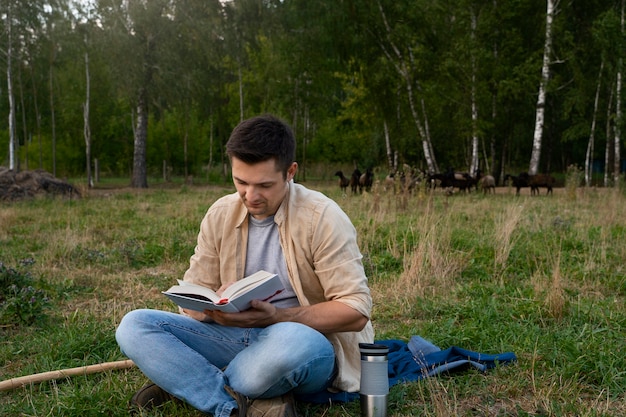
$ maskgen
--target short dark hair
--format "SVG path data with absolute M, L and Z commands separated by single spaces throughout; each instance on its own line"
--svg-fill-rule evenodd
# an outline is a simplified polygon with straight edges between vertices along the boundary
M 226 145 L 226 152 L 229 158 L 236 158 L 248 164 L 254 164 L 272 159 L 276 160 L 277 167 L 286 175 L 288 169 L 295 160 L 295 154 L 296 144 L 293 132 L 289 125 L 273 115 L 265 114 L 245 120 L 235 127 Z

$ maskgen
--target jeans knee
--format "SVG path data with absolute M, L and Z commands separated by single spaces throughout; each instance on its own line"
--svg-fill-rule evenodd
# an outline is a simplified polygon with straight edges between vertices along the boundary
M 280 323 L 266 328 L 260 335 L 258 340 L 238 354 L 225 371 L 231 387 L 251 397 L 265 397 L 271 394 L 278 395 L 300 386 L 318 386 L 322 387 L 331 374 L 334 368 L 335 357 L 332 345 L 323 334 L 309 327 L 296 323 Z
M 267 328 L 267 333 L 266 337 L 275 341 L 276 345 L 276 349 L 286 349 L 292 352 L 296 355 L 298 354 L 303 358 L 314 356 L 334 355 L 334 350 L 332 345 L 324 335 L 316 330 L 303 324 L 291 322 L 278 323 Z
M 122 319 L 116 330 L 115 334 L 116 340 L 122 351 L 124 354 L 126 350 L 132 350 L 133 345 L 137 342 L 141 343 L 141 338 L 138 337 L 142 330 L 149 321 L 147 318 L 149 314 L 150 310 L 141 309 L 139 310 L 134 310 L 127 313 Z

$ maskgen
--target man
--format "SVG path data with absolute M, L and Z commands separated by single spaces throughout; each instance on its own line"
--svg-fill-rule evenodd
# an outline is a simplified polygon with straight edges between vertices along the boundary
M 327 390 L 356 392 L 359 388 L 360 368 L 359 342 L 373 343 L 373 329 L 369 319 L 372 303 L 356 240 L 356 232 L 348 217 L 333 200 L 293 182 L 297 169 L 295 158 L 295 138 L 289 126 L 273 116 L 265 115 L 243 121 L 233 131 L 226 146 L 232 167 L 232 176 L 237 192 L 217 200 L 209 209 L 201 224 L 196 247 L 183 279 L 220 291 L 233 282 L 262 269 L 279 275 L 287 289 L 267 303 L 256 299 L 249 311 L 237 313 L 183 311 L 179 314 L 153 310 L 137 310 L 126 314 L 118 328 L 115 336 L 122 350 L 155 383 L 144 388 L 130 400 L 137 408 L 157 406 L 172 396 L 216 417 L 237 416 L 296 416 L 291 394 L 311 394 Z

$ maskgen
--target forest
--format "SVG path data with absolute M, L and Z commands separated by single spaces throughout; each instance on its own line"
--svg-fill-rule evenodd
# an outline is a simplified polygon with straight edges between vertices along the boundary
M 16 171 L 43 169 L 56 176 L 87 178 L 91 186 L 96 176 L 127 177 L 134 188 L 148 187 L 148 177 L 224 175 L 226 164 L 223 147 L 233 127 L 244 118 L 269 111 L 292 124 L 297 137 L 301 179 L 306 180 L 308 168 L 316 165 L 373 168 L 385 174 L 406 165 L 432 174 L 453 169 L 489 172 L 501 182 L 507 173 L 563 173 L 573 166 L 583 170 L 586 185 L 615 186 L 626 166 L 621 150 L 623 125 L 624 0 L 455 0 L 3 0 L 0 4 L 0 63 L 3 79 L 0 85 L 0 165 Z

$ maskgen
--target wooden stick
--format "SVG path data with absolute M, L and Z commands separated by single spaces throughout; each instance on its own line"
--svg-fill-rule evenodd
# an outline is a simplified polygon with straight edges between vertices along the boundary
M 74 376 L 84 375 L 111 370 L 130 368 L 134 366 L 134 362 L 131 360 L 120 360 L 122 361 L 109 362 L 86 366 L 66 369 L 46 372 L 5 380 L 0 382 L 0 391 L 6 391 L 23 386 L 28 384 L 37 383 L 49 380 L 64 378 Z

